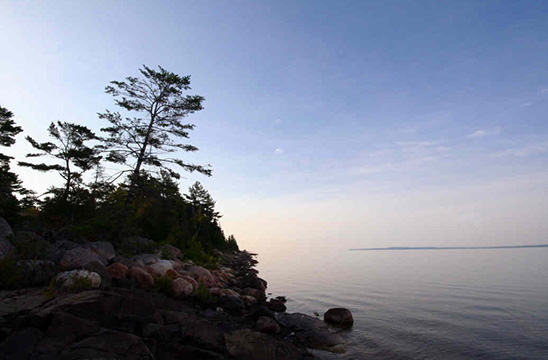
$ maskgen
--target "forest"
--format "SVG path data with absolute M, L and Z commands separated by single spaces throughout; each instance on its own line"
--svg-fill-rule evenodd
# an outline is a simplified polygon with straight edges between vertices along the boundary
M 33 150 L 20 160 L 0 152 L 0 214 L 13 228 L 40 234 L 38 239 L 16 243 L 18 253 L 27 258 L 36 258 L 48 244 L 60 238 L 78 242 L 109 241 L 120 251 L 127 254 L 145 251 L 147 247 L 169 243 L 184 251 L 186 257 L 200 264 L 213 263 L 218 250 L 239 250 L 234 235 L 226 236 L 218 223 L 221 216 L 215 209 L 215 201 L 198 180 L 184 193 L 180 192 L 178 182 L 182 173 L 191 172 L 212 176 L 211 166 L 188 163 L 180 158 L 183 153 L 199 150 L 187 142 L 195 125 L 186 121 L 190 115 L 203 109 L 204 97 L 190 94 L 190 76 L 180 76 L 159 66 L 155 69 L 143 65 L 137 78 L 130 76 L 121 81 L 112 81 L 104 90 L 112 96 L 116 110 L 107 110 L 98 114 L 99 120 L 106 125 L 97 134 L 83 124 L 59 121 L 51 122 L 41 139 L 24 137 Z M 58 175 L 60 183 L 50 186 L 43 195 L 27 188 L 13 168 L 15 162 L 21 167 L 27 167 L 39 173 L 52 172 Z M 22 139 L 24 130 L 17 122 L 17 117 L 7 108 L 0 105 L 0 146 L 6 149 Z

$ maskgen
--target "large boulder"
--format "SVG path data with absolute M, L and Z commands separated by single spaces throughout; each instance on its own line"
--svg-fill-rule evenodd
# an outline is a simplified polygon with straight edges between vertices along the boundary
M 190 276 L 181 276 L 182 278 L 186 280 L 190 283 L 192 284 L 194 291 L 198 289 L 198 283 L 195 279 Z
M 223 309 L 229 313 L 234 314 L 239 314 L 245 307 L 244 303 L 242 299 L 238 293 L 229 289 L 223 289 L 219 291 L 219 304 Z
M 101 278 L 98 273 L 92 272 L 85 270 L 73 270 L 59 273 L 56 278 L 55 282 L 60 286 L 71 289 L 82 289 L 87 287 L 98 288 L 101 284 Z
M 193 287 L 191 283 L 186 280 L 182 278 L 178 278 L 174 280 L 173 279 L 172 286 L 173 296 L 176 298 L 185 298 L 190 296 L 193 292 Z
M 66 240 L 59 240 L 54 243 L 47 251 L 46 258 L 53 261 L 57 263 L 62 259 L 66 251 L 77 248 L 81 245 L 74 242 Z
M 276 319 L 277 317 L 278 322 L 294 331 L 296 336 L 308 346 L 312 348 L 325 350 L 335 352 L 345 352 L 341 345 L 345 342 L 339 335 L 331 333 L 324 322 L 311 316 L 299 313 L 290 314 L 288 313 L 277 313 Z
M 12 237 L 13 239 L 13 234 L 12 230 L 10 226 L 4 218 L 0 218 L 0 258 L 4 256 L 14 254 L 15 252 L 15 248 L 11 242 Z
M 124 279 L 127 277 L 129 270 L 128 266 L 125 265 L 120 263 L 114 263 L 110 265 L 106 268 L 107 272 L 112 279 Z
M 35 347 L 42 338 L 43 334 L 38 328 L 30 327 L 10 334 L 0 345 L 0 359 L 29 359 Z
M 269 309 L 276 312 L 285 312 L 287 308 L 284 303 L 283 301 L 276 299 L 270 299 L 266 304 Z
M 104 289 L 108 289 L 111 288 L 112 284 L 112 280 L 106 269 L 105 265 L 102 262 L 98 261 L 92 261 L 87 264 L 84 268 L 85 270 L 99 274 L 101 278 L 101 283 L 100 287 Z
M 111 260 L 116 257 L 116 254 L 113 246 L 110 242 L 102 241 L 97 241 L 91 242 L 84 246 L 89 249 L 98 255 L 103 263 L 106 264 Z
M 101 261 L 100 257 L 94 252 L 88 248 L 84 247 L 77 247 L 72 249 L 65 251 L 60 261 L 59 260 L 59 265 L 64 269 L 70 270 L 71 269 L 76 269 L 85 267 L 86 264 L 93 261 Z
M 57 268 L 56 264 L 52 261 L 46 260 L 19 260 L 17 263 L 17 267 L 20 271 L 22 275 L 22 286 L 41 286 L 46 285 L 56 276 L 57 272 Z
M 176 259 L 182 254 L 181 250 L 174 246 L 169 244 L 164 244 L 160 249 L 158 253 L 158 255 L 165 259 L 171 260 L 175 260 Z
M 255 297 L 248 295 L 243 295 L 242 298 L 243 301 L 246 307 L 246 308 L 250 308 L 256 305 L 257 305 L 257 300 Z
M 129 270 L 129 274 L 130 278 L 135 280 L 141 287 L 145 289 L 149 289 L 153 287 L 154 285 L 154 278 L 147 272 L 143 269 L 138 267 L 134 267 Z
M 262 302 L 266 300 L 266 295 L 264 291 L 265 290 L 261 290 L 253 288 L 245 288 L 244 290 L 244 294 L 247 295 L 252 296 L 257 299 L 258 302 Z
M 84 359 L 139 359 L 141 360 L 154 359 L 153 355 L 141 339 L 135 335 L 111 330 L 104 330 L 94 336 L 85 339 L 72 345 L 62 352 L 60 358 L 69 360 Z
M 266 333 L 276 333 L 280 332 L 280 327 L 278 323 L 273 319 L 269 317 L 262 316 L 257 320 L 256 327 L 258 331 Z
M 241 329 L 225 335 L 226 347 L 229 354 L 233 357 L 238 359 L 253 360 L 297 360 L 303 358 L 296 346 L 290 343 L 279 341 L 265 334 L 248 329 Z
M 349 309 L 343 308 L 330 308 L 324 315 L 324 321 L 335 324 L 341 326 L 352 326 L 354 321 L 352 314 Z
M 173 268 L 171 262 L 167 260 L 158 260 L 158 261 L 150 265 L 148 265 L 158 277 L 160 277 L 165 276 L 168 270 L 172 270 Z
M 200 280 L 208 287 L 216 286 L 217 285 L 213 276 L 212 275 L 210 271 L 200 266 L 191 266 L 187 269 L 193 277 L 197 280 L 200 281 Z
M 82 319 L 71 314 L 60 311 L 55 314 L 48 328 L 43 340 L 39 344 L 36 349 L 36 353 L 41 354 L 54 354 L 70 345 L 96 333 L 100 330 L 99 322 L 97 321 Z

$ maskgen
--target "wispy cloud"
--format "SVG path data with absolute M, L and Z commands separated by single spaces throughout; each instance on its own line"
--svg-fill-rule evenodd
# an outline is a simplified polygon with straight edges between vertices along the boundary
M 517 157 L 526 157 L 534 155 L 543 154 L 548 152 L 548 141 L 543 143 L 531 144 L 525 146 L 521 148 L 514 148 L 508 149 L 498 153 L 494 154 L 494 157 L 514 156 Z
M 533 103 L 533 101 L 528 102 L 524 103 L 523 103 L 518 106 L 520 107 L 528 107 L 532 105 Z
M 468 138 L 474 138 L 483 137 L 487 135 L 488 133 L 484 130 L 477 130 L 471 133 L 466 136 Z
M 274 152 L 277 154 L 283 154 L 284 152 L 284 150 L 280 148 L 276 148 Z

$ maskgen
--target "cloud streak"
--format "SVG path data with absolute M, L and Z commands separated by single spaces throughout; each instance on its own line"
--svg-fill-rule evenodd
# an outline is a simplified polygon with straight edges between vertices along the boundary
M 487 132 L 484 130 L 477 130 L 472 133 L 467 135 L 466 137 L 469 138 L 476 138 L 483 137 L 487 135 Z
M 521 148 L 511 148 L 495 154 L 494 157 L 503 157 L 507 156 L 522 157 L 526 157 L 535 155 L 544 154 L 548 152 L 548 141 L 543 143 L 531 144 L 525 146 Z

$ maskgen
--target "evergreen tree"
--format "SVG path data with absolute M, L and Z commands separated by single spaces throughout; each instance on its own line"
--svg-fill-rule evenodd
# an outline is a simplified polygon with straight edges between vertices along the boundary
M 125 81 L 112 81 L 110 86 L 106 86 L 106 93 L 111 94 L 115 99 L 115 104 L 130 114 L 136 113 L 137 117 L 124 117 L 118 112 L 107 111 L 99 114 L 99 118 L 108 120 L 112 125 L 101 130 L 108 135 L 104 140 L 104 147 L 108 152 L 107 161 L 128 165 L 131 172 L 126 204 L 121 215 L 123 223 L 126 219 L 129 207 L 134 199 L 137 183 L 142 172 L 149 172 L 153 169 L 168 171 L 173 178 L 180 178 L 179 174 L 172 170 L 168 165 L 174 164 L 187 171 L 196 171 L 209 176 L 211 172 L 209 166 L 204 166 L 189 164 L 177 157 L 169 157 L 168 154 L 178 150 L 189 151 L 197 151 L 197 147 L 179 141 L 189 137 L 189 131 L 194 128 L 194 124 L 186 124 L 181 121 L 190 114 L 203 109 L 202 104 L 204 97 L 197 95 L 184 95 L 185 91 L 190 90 L 190 76 L 179 76 L 160 67 L 157 71 L 144 65 L 140 71 L 142 78 L 127 77 Z
M 10 163 L 11 157 L 0 152 L 0 216 L 8 217 L 10 221 L 16 216 L 19 209 L 19 202 L 14 193 L 25 195 L 31 193 L 22 187 L 22 183 L 16 174 L 10 171 Z M 22 128 L 16 125 L 13 119 L 13 113 L 0 105 L 0 146 L 9 147 L 15 143 L 15 136 L 21 132 Z
M 215 209 L 215 202 L 207 190 L 202 186 L 200 182 L 196 181 L 189 189 L 189 193 L 185 194 L 185 198 L 192 206 L 196 211 L 200 212 L 205 215 L 211 220 L 215 222 L 222 216 Z
M 97 139 L 96 135 L 88 128 L 84 126 L 71 123 L 58 121 L 57 124 L 51 123 L 48 129 L 48 133 L 55 141 L 40 143 L 28 136 L 26 138 L 33 148 L 39 151 L 38 153 L 30 153 L 25 156 L 30 157 L 37 157 L 48 156 L 57 160 L 59 162 L 54 164 L 38 163 L 38 164 L 23 162 L 17 163 L 21 166 L 29 167 L 42 172 L 57 171 L 65 182 L 62 193 L 60 195 L 61 199 L 66 203 L 70 193 L 73 188 L 82 181 L 82 174 L 95 166 L 99 160 L 98 149 L 88 146 L 87 142 Z

